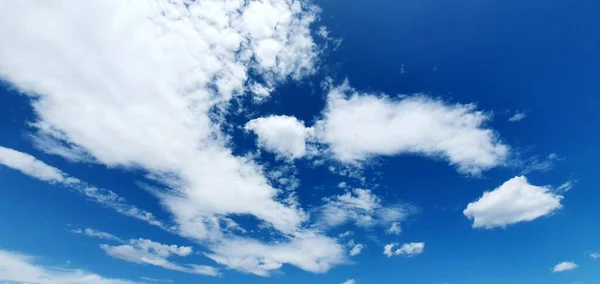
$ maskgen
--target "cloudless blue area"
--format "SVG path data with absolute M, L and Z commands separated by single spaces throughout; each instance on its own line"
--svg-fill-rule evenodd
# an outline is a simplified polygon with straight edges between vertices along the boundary
M 600 283 L 600 261 L 589 258 L 589 253 L 600 249 L 600 0 L 320 0 L 314 2 L 322 8 L 320 24 L 328 27 L 332 37 L 344 39 L 338 50 L 329 50 L 324 58 L 320 73 L 305 81 L 280 87 L 271 101 L 256 107 L 253 117 L 269 114 L 295 115 L 311 125 L 321 112 L 325 97 L 319 83 L 328 75 L 339 85 L 345 78 L 358 90 L 391 95 L 422 93 L 453 103 L 476 103 L 478 109 L 495 113 L 489 124 L 522 159 L 537 156 L 542 159 L 552 153 L 562 158 L 551 171 L 526 174 L 532 184 L 557 186 L 571 179 L 578 180 L 573 189 L 565 193 L 564 208 L 551 216 L 494 230 L 471 229 L 471 222 L 461 213 L 465 206 L 519 173 L 520 169 L 508 167 L 491 170 L 478 179 L 461 175 L 445 162 L 416 156 L 385 158 L 364 174 L 381 185 L 374 192 L 391 202 L 402 201 L 415 205 L 420 210 L 405 223 L 400 237 L 347 227 L 336 229 L 333 233 L 354 230 L 358 241 L 367 245 L 362 254 L 352 258 L 356 263 L 337 267 L 325 274 L 313 274 L 285 265 L 281 275 L 266 278 L 229 271 L 219 278 L 192 275 L 125 262 L 105 255 L 98 245 L 107 242 L 70 233 L 69 229 L 90 227 L 112 233 L 122 238 L 148 238 L 168 244 L 190 245 L 201 251 L 194 243 L 84 200 L 80 195 L 4 168 L 0 169 L 0 248 L 40 256 L 40 262 L 65 268 L 81 268 L 108 277 L 140 280 L 140 276 L 168 279 L 178 283 L 340 283 L 352 277 L 359 283 L 461 284 Z M 4 85 L 0 90 L 0 145 L 28 153 L 90 184 L 115 191 L 135 205 L 154 213 L 161 219 L 169 219 L 155 198 L 134 183 L 144 179 L 141 174 L 96 165 L 76 164 L 38 151 L 30 144 L 28 123 L 35 119 L 27 99 Z M 309 162 L 299 162 L 298 169 L 302 185 L 297 191 L 302 204 L 314 204 L 323 197 L 343 192 L 334 185 L 345 179 L 328 174 L 326 168 L 312 167 Z M 425 253 L 411 258 L 387 258 L 382 254 L 384 243 L 426 242 Z M 566 273 L 552 273 L 552 266 L 563 261 L 575 261 L 580 267 Z M 235 132 L 240 152 L 253 148 L 253 136 Z M 200 254 L 183 259 L 173 259 L 184 263 L 214 264 Z M 507 122 L 516 110 L 527 112 L 527 117 L 519 122 Z M 235 123 L 245 123 L 248 118 L 234 117 Z

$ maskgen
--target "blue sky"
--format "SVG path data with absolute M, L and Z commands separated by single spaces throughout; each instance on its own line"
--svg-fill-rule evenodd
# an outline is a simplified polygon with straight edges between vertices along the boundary
M 79 3 L 24 1 L 5 2 L 0 10 L 0 97 L 0 225 L 0 282 L 15 283 L 412 283 L 419 284 L 600 283 L 599 178 L 595 167 L 600 156 L 599 99 L 600 2 L 588 1 L 407 0 L 403 1 L 206 0 L 194 1 L 97 0 Z

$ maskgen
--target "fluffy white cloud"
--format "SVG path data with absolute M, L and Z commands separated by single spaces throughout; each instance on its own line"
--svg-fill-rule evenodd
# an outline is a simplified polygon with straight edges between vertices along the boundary
M 158 221 L 153 214 L 129 204 L 126 200 L 115 193 L 109 190 L 94 187 L 76 178 L 71 177 L 62 171 L 43 162 L 28 154 L 0 146 L 0 164 L 20 171 L 24 174 L 41 180 L 59 184 L 77 192 L 90 200 L 114 210 L 121 214 L 138 219 L 159 227 L 164 228 L 162 222 Z
M 423 253 L 425 245 L 425 243 L 421 242 L 417 242 L 419 243 L 406 243 L 404 244 L 399 248 L 395 250 L 394 251 L 394 247 L 398 246 L 398 243 L 391 243 L 384 246 L 384 252 L 383 252 L 388 258 L 393 256 L 396 255 L 403 255 L 411 257 L 415 255 L 417 255 Z
M 312 271 L 323 271 L 340 262 L 336 253 L 340 246 L 333 240 L 323 236 L 314 237 L 323 245 L 330 246 L 317 253 L 286 257 L 264 255 L 295 247 L 307 241 L 295 236 L 310 233 L 301 227 L 308 217 L 302 209 L 282 202 L 282 191 L 271 186 L 262 168 L 249 157 L 234 156 L 221 129 L 229 101 L 234 97 L 251 92 L 248 87 L 263 85 L 253 90 L 263 94 L 279 82 L 301 78 L 312 73 L 319 53 L 311 35 L 310 26 L 317 17 L 317 8 L 306 2 L 298 0 L 281 1 L 277 0 L 250 1 L 234 0 L 175 1 L 159 0 L 97 0 L 78 2 L 24 0 L 5 3 L 0 12 L 0 37 L 4 40 L 0 53 L 0 77 L 30 97 L 37 119 L 32 125 L 36 128 L 39 148 L 75 161 L 92 161 L 111 167 L 141 169 L 167 189 L 154 192 L 174 219 L 174 232 L 221 251 L 228 251 L 227 244 L 238 245 L 237 239 L 223 234 L 230 215 L 252 215 L 265 224 L 260 228 L 271 228 L 288 238 L 286 243 L 271 245 L 249 240 L 253 244 L 264 249 L 235 253 L 230 256 L 214 253 L 225 264 L 241 268 L 234 260 L 241 255 L 246 259 L 272 259 L 280 264 L 287 263 Z M 89 196 L 98 195 L 101 190 L 94 188 L 84 191 Z M 119 199 L 112 194 L 106 198 L 112 202 Z
M 313 133 L 313 129 L 305 127 L 304 123 L 291 116 L 269 116 L 250 120 L 245 126 L 246 131 L 253 131 L 258 137 L 259 146 L 278 155 L 292 159 L 303 157 L 307 153 L 306 144 L 307 140 Z
M 220 274 L 217 268 L 211 266 L 190 264 L 182 265 L 169 261 L 168 258 L 173 255 L 182 256 L 186 256 L 192 253 L 192 248 L 186 246 L 166 245 L 146 239 L 139 239 L 135 240 L 130 240 L 128 244 L 113 246 L 102 244 L 100 247 L 110 256 L 134 263 L 147 264 L 156 266 L 171 270 L 194 274 L 217 276 Z
M 354 284 L 357 282 L 353 279 L 348 279 L 341 284 Z
M 353 163 L 377 156 L 387 156 L 405 154 L 418 154 L 446 159 L 461 172 L 477 175 L 483 171 L 503 164 L 510 149 L 499 141 L 494 131 L 483 126 L 490 116 L 475 109 L 475 105 L 448 104 L 442 101 L 418 95 L 397 99 L 371 94 L 360 93 L 350 87 L 347 82 L 341 86 L 332 88 L 328 95 L 327 106 L 322 119 L 315 126 L 316 135 L 323 142 L 329 145 L 335 157 L 343 162 Z
M 77 234 L 82 234 L 90 237 L 109 240 L 118 241 L 116 242 L 124 243 L 125 241 L 120 238 L 109 233 L 104 232 L 95 230 L 90 228 L 82 229 L 77 228 L 70 231 Z
M 561 272 L 565 271 L 572 270 L 578 267 L 578 265 L 572 262 L 562 262 L 558 264 L 553 268 L 553 272 Z
M 101 276 L 80 270 L 66 269 L 60 269 L 33 264 L 34 258 L 17 253 L 0 250 L 0 281 L 23 283 L 52 284 L 133 284 L 134 282 L 124 280 L 105 278 Z
M 507 181 L 497 188 L 489 192 L 485 192 L 479 200 L 469 203 L 463 214 L 473 221 L 473 228 L 484 228 L 489 229 L 497 227 L 504 227 L 508 225 L 527 221 L 531 221 L 543 216 L 547 215 L 563 207 L 560 202 L 563 197 L 550 192 L 550 188 L 539 186 L 531 185 L 524 176 L 517 176 Z
M 325 203 L 318 208 L 318 225 L 326 228 L 339 226 L 351 222 L 358 226 L 367 227 L 378 225 L 386 227 L 404 220 L 411 212 L 412 208 L 408 205 L 400 204 L 384 205 L 379 197 L 366 189 L 355 189 L 341 195 L 330 197 L 324 199 Z

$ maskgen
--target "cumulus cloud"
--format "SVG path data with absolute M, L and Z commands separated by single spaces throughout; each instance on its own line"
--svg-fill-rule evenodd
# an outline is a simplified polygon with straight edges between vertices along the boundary
M 341 284 L 354 284 L 357 282 L 353 279 L 348 279 Z
M 483 171 L 503 164 L 509 152 L 509 148 L 500 141 L 494 131 L 485 127 L 485 122 L 490 119 L 489 115 L 476 109 L 474 105 L 450 104 L 421 95 L 410 96 L 399 99 L 359 92 L 353 89 L 347 83 L 329 90 L 326 109 L 323 113 L 323 117 L 315 126 L 316 135 L 323 142 L 329 145 L 335 158 L 343 162 L 354 163 L 378 156 L 388 156 L 404 154 L 415 154 L 441 158 L 456 166 L 460 172 L 477 175 Z
M 398 246 L 398 243 L 391 243 L 384 246 L 384 253 L 388 258 L 393 256 L 404 255 L 410 257 L 423 253 L 425 245 L 422 241 L 417 243 L 405 243 L 399 248 L 394 251 L 394 247 Z
M 0 250 L 0 281 L 23 283 L 56 284 L 61 284 L 65 283 L 74 284 L 132 284 L 136 282 L 124 280 L 106 278 L 99 275 L 80 270 L 68 269 L 60 269 L 34 264 L 34 258 L 19 253 Z
M 116 211 L 121 214 L 135 218 L 146 222 L 152 225 L 164 228 L 162 222 L 158 221 L 152 213 L 138 208 L 130 204 L 123 198 L 112 191 L 92 186 L 76 178 L 71 177 L 62 171 L 43 162 L 28 154 L 0 146 L 0 164 L 19 171 L 34 178 L 53 183 L 59 184 L 77 192 L 92 201 Z
M 112 240 L 117 242 L 124 243 L 125 241 L 120 238 L 113 235 L 112 234 L 100 231 L 90 228 L 80 229 L 79 228 L 71 230 L 71 232 L 88 236 L 94 238 L 104 239 L 108 240 Z
M 146 239 L 138 239 L 136 240 L 130 240 L 128 244 L 114 246 L 103 244 L 100 247 L 110 256 L 127 261 L 135 263 L 152 265 L 168 269 L 192 274 L 196 274 L 212 276 L 216 276 L 220 275 L 219 270 L 213 266 L 191 264 L 181 265 L 168 260 L 171 255 L 180 256 L 188 256 L 193 252 L 191 247 L 187 246 L 166 245 Z
M 356 189 L 337 196 L 329 197 L 324 199 L 324 204 L 317 209 L 318 225 L 324 228 L 329 228 L 338 226 L 349 223 L 353 223 L 358 226 L 363 227 L 371 227 L 377 225 L 386 227 L 390 226 L 394 223 L 399 223 L 409 216 L 412 210 L 411 206 L 404 204 L 383 204 L 381 198 L 366 189 Z
M 68 3 L 52 0 L 43 2 L 26 0 L 6 3 L 0 11 L 0 36 L 4 41 L 0 54 L 0 77 L 30 98 L 37 118 L 32 124 L 35 129 L 39 148 L 75 161 L 92 161 L 111 167 L 144 171 L 165 188 L 154 192 L 165 209 L 171 213 L 175 224 L 170 230 L 207 246 L 220 262 L 238 269 L 252 266 L 238 264 L 240 258 L 255 260 L 261 274 L 265 274 L 261 258 L 280 264 L 288 263 L 307 270 L 321 272 L 341 262 L 337 253 L 340 246 L 333 239 L 320 235 L 311 238 L 326 247 L 319 252 L 297 256 L 265 255 L 290 250 L 308 241 L 297 237 L 313 233 L 302 228 L 308 216 L 300 207 L 279 201 L 283 192 L 271 185 L 262 167 L 251 158 L 233 155 L 222 129 L 229 103 L 234 97 L 253 92 L 266 95 L 271 88 L 290 79 L 297 80 L 314 73 L 319 51 L 313 40 L 310 27 L 317 17 L 318 9 L 310 3 L 298 0 L 283 1 L 273 0 L 255 1 L 224 0 L 189 1 L 145 0 L 97 0 Z M 243 250 L 225 256 L 218 252 L 229 251 L 227 245 L 239 245 L 238 239 L 223 233 L 231 215 L 252 215 L 263 223 L 261 228 L 269 228 L 285 236 L 286 243 L 271 244 L 247 240 L 262 250 Z M 89 196 L 106 193 L 93 188 L 83 192 Z M 113 202 L 119 198 L 111 194 L 105 198 Z M 60 177 L 45 173 L 46 178 L 55 179 Z M 118 206 L 119 212 L 130 212 Z
M 558 209 L 562 208 L 561 202 L 563 196 L 552 193 L 548 187 L 530 185 L 525 176 L 517 176 L 507 181 L 493 191 L 485 192 L 482 197 L 475 201 L 468 204 L 463 214 L 473 221 L 473 228 L 484 228 L 489 229 L 497 227 L 504 227 L 511 224 L 522 222 L 531 221 L 543 216 L 550 214 Z
M 245 130 L 254 132 L 257 135 L 259 146 L 278 155 L 292 159 L 303 157 L 307 152 L 306 146 L 307 140 L 313 133 L 313 129 L 305 127 L 303 122 L 291 116 L 269 116 L 250 120 L 245 126 Z
M 558 264 L 553 268 L 553 272 L 562 272 L 576 269 L 578 266 L 576 263 L 572 262 L 562 262 Z

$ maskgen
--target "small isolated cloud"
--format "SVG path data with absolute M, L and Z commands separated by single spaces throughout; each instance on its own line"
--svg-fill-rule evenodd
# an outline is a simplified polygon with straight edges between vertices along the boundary
M 521 222 L 531 221 L 549 214 L 563 207 L 560 203 L 564 196 L 553 194 L 548 187 L 531 185 L 524 176 L 517 176 L 507 181 L 499 187 L 489 192 L 485 192 L 482 197 L 476 201 L 469 203 L 463 213 L 467 217 L 473 221 L 472 228 L 482 228 L 491 229 Z
M 318 224 L 322 227 L 326 228 L 339 226 L 348 223 L 353 223 L 358 226 L 363 227 L 371 227 L 377 225 L 387 227 L 394 223 L 400 223 L 411 213 L 412 207 L 404 204 L 400 204 L 384 205 L 379 197 L 366 189 L 355 189 L 340 195 L 323 199 L 325 202 L 318 210 Z
M 364 245 L 362 244 L 356 244 L 354 240 L 350 240 L 346 245 L 351 248 L 349 252 L 350 256 L 354 256 L 359 255 L 362 251 L 364 247 Z
M 566 192 L 572 189 L 575 184 L 579 180 L 575 180 L 571 179 L 573 180 L 569 180 L 558 186 L 556 189 L 559 192 Z
M 526 112 L 517 111 L 507 120 L 510 122 L 517 122 L 523 120 L 527 116 Z
M 301 158 L 307 153 L 306 144 L 308 138 L 313 135 L 313 129 L 305 127 L 303 122 L 291 116 L 269 116 L 250 120 L 245 126 L 245 130 L 254 132 L 257 136 L 259 146 L 278 155 L 292 159 Z
M 342 284 L 356 284 L 356 281 L 353 279 L 347 279 L 347 280 L 341 283 Z
M 579 266 L 573 262 L 562 262 L 558 264 L 553 268 L 553 272 L 560 272 L 572 270 L 576 269 Z
M 553 169 L 556 163 L 565 159 L 564 157 L 560 157 L 554 153 L 548 154 L 550 155 L 539 157 L 541 156 L 535 156 L 522 160 L 517 160 L 513 162 L 515 167 L 520 168 L 520 175 L 526 175 L 533 172 L 547 172 Z
M 145 281 L 159 283 L 161 282 L 166 283 L 173 283 L 173 280 L 169 279 L 159 279 L 155 278 L 147 277 L 142 276 L 141 279 Z
M 386 233 L 390 234 L 399 235 L 402 231 L 402 230 L 401 226 L 399 222 L 393 222 L 389 228 L 386 232 Z
M 329 92 L 326 109 L 321 120 L 316 123 L 315 130 L 317 138 L 329 146 L 335 158 L 346 163 L 355 163 L 377 156 L 391 156 L 405 154 L 414 154 L 445 159 L 464 173 L 478 175 L 483 171 L 503 164 L 509 152 L 509 148 L 501 142 L 493 130 L 484 126 L 490 115 L 476 109 L 475 105 L 451 104 L 421 95 L 409 96 L 399 99 L 393 99 L 389 97 L 357 92 L 346 83 L 341 86 L 332 88 Z
M 81 229 L 77 228 L 70 231 L 73 233 L 80 234 L 95 238 L 110 240 L 116 241 L 121 243 L 125 243 L 125 241 L 120 238 L 113 235 L 109 233 L 104 232 L 95 230 L 91 228 Z
M 136 282 L 131 281 L 116 279 L 105 278 L 99 275 L 81 270 L 71 269 L 58 269 L 54 267 L 48 267 L 35 264 L 33 257 L 23 255 L 19 253 L 0 250 L 0 281 L 8 281 L 8 283 L 26 283 L 49 284 L 65 283 L 74 284 L 132 284 Z
M 600 259 L 600 253 L 594 252 L 595 253 L 591 253 L 590 256 L 591 258 L 596 259 Z
M 425 245 L 422 241 L 417 243 L 405 243 L 399 248 L 394 251 L 394 247 L 398 246 L 398 243 L 391 243 L 384 246 L 384 253 L 388 258 L 393 256 L 404 255 L 410 257 L 423 253 Z
M 141 264 L 147 264 L 157 266 L 166 269 L 178 271 L 186 273 L 213 276 L 221 275 L 217 268 L 211 266 L 190 264 L 181 265 L 167 260 L 171 256 L 189 256 L 193 251 L 191 247 L 186 246 L 166 245 L 146 239 L 137 239 L 135 240 L 129 240 L 129 244 L 114 246 L 103 244 L 100 247 L 110 256 L 130 262 Z

